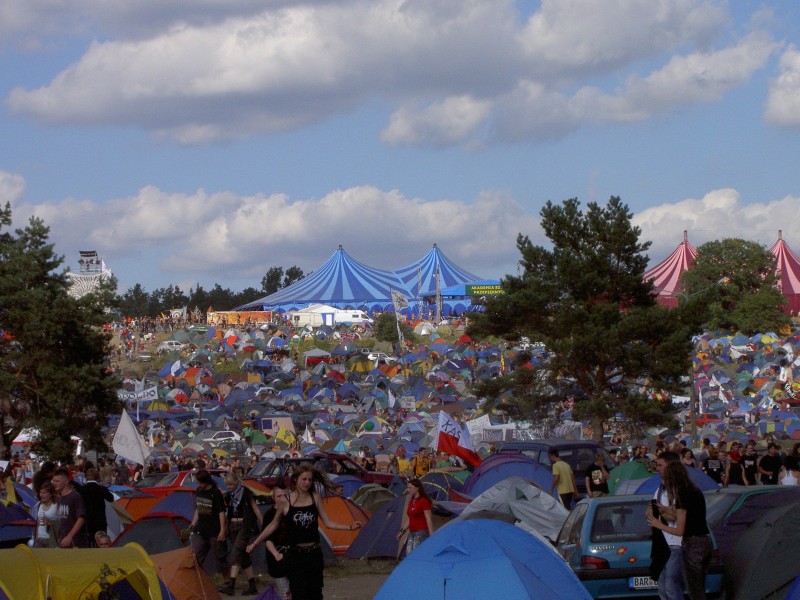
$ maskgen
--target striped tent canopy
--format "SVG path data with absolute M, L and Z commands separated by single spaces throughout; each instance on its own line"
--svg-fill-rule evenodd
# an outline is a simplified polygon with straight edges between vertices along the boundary
M 645 281 L 652 280 L 657 297 L 657 301 L 664 306 L 675 308 L 678 304 L 678 295 L 681 291 L 680 284 L 680 278 L 683 272 L 690 268 L 697 254 L 696 249 L 689 243 L 687 232 L 684 230 L 684 240 L 664 261 L 645 272 L 644 277 Z
M 442 289 L 457 285 L 478 281 L 480 278 L 468 272 L 451 262 L 438 247 L 435 243 L 432 249 L 422 259 L 395 271 L 409 293 L 411 299 L 420 296 L 420 291 L 435 290 L 437 273 L 439 278 L 439 288 Z
M 795 315 L 800 312 L 800 259 L 782 238 L 782 230 L 778 231 L 778 239 L 769 251 L 776 257 L 776 273 L 779 277 L 778 285 L 788 302 L 786 310 Z
M 391 290 L 399 291 L 410 300 L 417 299 L 420 277 L 422 282 L 421 289 L 428 289 L 427 282 L 433 282 L 438 268 L 441 288 L 479 279 L 449 261 L 436 245 L 420 260 L 396 271 L 383 270 L 370 267 L 352 258 L 340 245 L 331 257 L 319 268 L 300 280 L 270 295 L 235 309 L 240 310 L 269 310 L 284 312 L 301 309 L 313 303 L 322 303 L 338 308 L 362 309 L 368 312 L 375 311 L 392 310 Z

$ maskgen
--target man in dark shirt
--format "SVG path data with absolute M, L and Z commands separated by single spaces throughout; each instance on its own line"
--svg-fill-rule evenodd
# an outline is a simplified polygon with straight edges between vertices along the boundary
M 59 546 L 62 548 L 83 547 L 87 546 L 83 529 L 85 522 L 85 511 L 83 501 L 79 493 L 72 489 L 69 478 L 69 472 L 63 467 L 55 471 L 52 482 L 57 495 L 57 508 L 59 520 Z
M 749 441 L 746 446 L 742 459 L 742 464 L 744 468 L 745 475 L 748 485 L 757 485 L 758 463 L 758 457 L 755 448 L 755 442 Z
M 227 523 L 225 513 L 226 509 L 223 496 L 207 470 L 199 469 L 194 477 L 197 483 L 195 495 L 195 510 L 191 523 L 192 531 L 190 542 L 198 564 L 203 565 L 207 556 L 210 551 L 215 554 L 218 572 L 225 574 L 227 570 Z
M 609 491 L 607 480 L 609 475 L 605 467 L 603 456 L 601 453 L 597 453 L 594 463 L 588 467 L 585 476 L 585 480 L 587 492 L 590 497 L 598 497 L 608 495 Z
M 772 442 L 768 447 L 768 451 L 767 455 L 763 456 L 760 461 L 758 467 L 758 471 L 761 475 L 761 483 L 767 485 L 777 485 L 779 481 L 779 477 L 783 462 L 778 453 L 779 446 Z
M 127 485 L 130 479 L 130 471 L 124 459 L 121 458 L 118 466 L 116 470 L 116 475 L 115 480 L 118 485 Z
M 106 508 L 105 502 L 114 502 L 114 497 L 108 489 L 97 482 L 98 472 L 96 468 L 92 467 L 86 470 L 87 481 L 82 487 L 80 491 L 85 506 L 86 520 L 86 528 L 89 544 L 92 548 L 95 544 L 95 534 L 99 531 L 106 531 L 107 527 Z

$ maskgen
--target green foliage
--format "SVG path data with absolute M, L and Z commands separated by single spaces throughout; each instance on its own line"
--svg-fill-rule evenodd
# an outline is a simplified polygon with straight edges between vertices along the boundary
M 283 267 L 272 266 L 261 280 L 262 289 L 265 295 L 271 295 L 280 289 L 283 276 Z
M 682 277 L 682 286 L 685 292 L 681 302 L 694 305 L 693 310 L 702 312 L 709 329 L 722 329 L 753 334 L 757 332 L 776 330 L 789 321 L 788 316 L 780 310 L 786 302 L 785 298 L 776 286 L 775 259 L 768 249 L 758 243 L 740 239 L 733 238 L 708 242 L 700 246 L 692 269 L 685 271 Z
M 575 198 L 558 205 L 548 202 L 541 212 L 542 226 L 552 245 L 552 250 L 534 245 L 527 236 L 518 236 L 521 275 L 507 277 L 501 282 L 506 294 L 488 299 L 484 315 L 475 318 L 469 329 L 470 336 L 499 335 L 511 340 L 525 336 L 545 344 L 548 351 L 545 367 L 528 373 L 519 371 L 484 390 L 504 393 L 504 410 L 513 405 L 524 416 L 535 419 L 556 410 L 556 405 L 566 398 L 574 399 L 573 416 L 591 421 L 596 440 L 602 435 L 602 423 L 619 413 L 643 426 L 671 422 L 672 405 L 643 399 L 649 388 L 678 390 L 680 378 L 688 369 L 691 330 L 695 325 L 683 311 L 668 311 L 655 303 L 651 283 L 643 281 L 649 243 L 639 242 L 640 230 L 631 224 L 631 213 L 619 198 L 612 197 L 605 207 L 591 202 L 584 213 Z
M 285 273 L 282 267 L 272 266 L 262 279 L 261 283 L 264 294 L 270 295 L 276 292 L 280 289 L 288 286 L 304 277 L 303 270 L 296 266 L 293 266 L 287 269 Z
M 379 341 L 387 341 L 393 344 L 399 344 L 399 339 L 397 329 L 397 320 L 394 313 L 381 313 L 376 317 L 373 329 L 373 335 Z M 400 329 L 405 340 L 412 341 L 416 340 L 412 327 L 405 322 L 401 322 Z
M 56 255 L 48 242 L 49 230 L 41 220 L 33 218 L 26 227 L 12 233 L 6 230 L 11 226 L 11 209 L 8 205 L 0 214 L 0 330 L 10 335 L 0 337 L 0 426 L 5 447 L 25 427 L 37 427 L 41 433 L 35 450 L 53 459 L 66 459 L 74 453 L 70 435 L 79 435 L 93 448 L 105 450 L 101 428 L 106 425 L 108 416 L 122 409 L 115 393 L 119 382 L 110 374 L 105 360 L 110 336 L 101 329 L 114 296 L 115 280 L 106 281 L 97 292 L 75 299 L 68 295 L 68 280 L 61 268 L 63 258 Z

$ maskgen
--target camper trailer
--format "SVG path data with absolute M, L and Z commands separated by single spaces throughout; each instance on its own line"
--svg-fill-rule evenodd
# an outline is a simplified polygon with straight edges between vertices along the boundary
M 342 324 L 348 325 L 352 324 L 365 322 L 372 323 L 372 320 L 365 311 L 357 309 L 341 309 L 321 304 L 314 304 L 300 310 L 289 313 L 289 320 L 296 327 L 303 327 L 307 326 L 318 327 L 326 325 L 333 327 Z

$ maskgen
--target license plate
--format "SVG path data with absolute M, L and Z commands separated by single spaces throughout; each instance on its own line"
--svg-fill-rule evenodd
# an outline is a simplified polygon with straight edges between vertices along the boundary
M 656 581 L 651 578 L 647 576 L 642 576 L 638 577 L 629 577 L 629 588 L 636 590 L 648 590 L 657 589 L 658 585 Z

